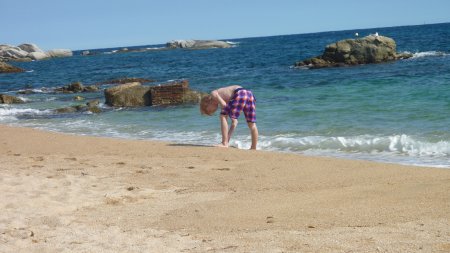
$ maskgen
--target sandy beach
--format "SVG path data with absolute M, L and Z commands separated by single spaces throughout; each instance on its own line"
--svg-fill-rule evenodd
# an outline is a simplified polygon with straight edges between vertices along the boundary
M 0 252 L 450 252 L 450 170 L 306 156 L 301 155 L 217 148 L 146 141 L 140 141 L 67 135 L 31 129 L 0 126 L 0 210 Z

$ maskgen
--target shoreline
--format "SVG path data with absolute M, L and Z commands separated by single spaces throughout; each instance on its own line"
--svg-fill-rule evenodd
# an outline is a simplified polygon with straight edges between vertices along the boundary
M 234 149 L 222 149 L 186 144 L 177 144 L 154 141 L 121 139 L 64 134 L 28 128 L 0 125 L 1 146 L 0 187 L 2 194 L 0 208 L 4 211 L 0 218 L 0 252 L 61 252 L 99 251 L 108 252 L 141 251 L 178 252 L 334 252 L 348 251 L 413 252 L 448 252 L 450 248 L 450 171 L 445 168 L 422 167 L 325 157 L 317 157 L 269 151 L 253 151 Z
M 282 154 L 290 154 L 309 157 L 326 158 L 347 160 L 369 162 L 407 166 L 426 168 L 450 169 L 450 165 L 447 165 L 441 162 L 437 163 L 428 162 L 420 163 L 414 159 L 415 157 L 411 156 L 410 159 L 402 159 L 393 155 L 386 159 L 381 156 L 372 156 L 368 154 L 360 153 L 339 153 L 335 151 L 315 153 L 307 150 L 301 151 L 296 151 L 272 149 L 257 149 L 261 152 L 270 152 Z M 171 144 L 196 146 L 213 147 L 213 144 L 194 143 L 190 140 L 186 143 L 154 138 L 149 138 L 115 135 L 117 136 L 104 135 L 97 133 L 84 134 L 72 132 L 62 132 L 61 129 L 47 129 L 30 126 L 21 126 L 20 124 L 8 123 L 0 123 L 0 125 L 18 128 L 27 128 L 47 132 L 77 136 L 87 136 L 101 138 L 109 138 L 122 140 L 139 141 L 145 141 Z M 245 150 L 248 148 L 238 147 L 239 143 L 237 146 L 231 146 L 229 147 L 241 150 Z

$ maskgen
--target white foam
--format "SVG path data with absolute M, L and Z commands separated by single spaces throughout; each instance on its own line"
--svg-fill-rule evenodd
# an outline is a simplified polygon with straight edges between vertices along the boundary
M 227 41 L 225 42 L 231 45 L 237 45 L 241 43 L 239 42 Z
M 413 56 L 412 58 L 416 58 L 431 57 L 438 57 L 447 56 L 448 54 L 444 52 L 438 51 L 426 51 L 424 52 L 419 52 L 413 53 L 412 52 Z M 404 52 L 407 53 L 411 53 L 409 52 Z
M 28 102 L 32 100 L 26 97 L 20 96 L 18 96 L 18 98 L 25 102 Z
M 52 114 L 51 110 L 42 110 L 27 108 L 12 108 L 8 106 L 4 107 L 0 107 L 0 120 L 13 119 L 17 119 L 17 116 L 24 116 L 41 115 Z
M 150 47 L 146 48 L 146 50 L 161 50 L 167 48 L 165 47 Z
M 275 150 L 300 152 L 310 150 L 334 150 L 339 152 L 372 154 L 381 153 L 390 153 L 394 155 L 398 155 L 414 157 L 450 157 L 450 142 L 444 140 L 436 142 L 431 142 L 423 140 L 419 140 L 404 134 L 399 135 L 385 136 L 372 136 L 372 135 L 328 137 L 324 136 L 306 136 L 284 135 L 280 135 L 272 137 L 263 137 L 260 146 L 265 149 Z

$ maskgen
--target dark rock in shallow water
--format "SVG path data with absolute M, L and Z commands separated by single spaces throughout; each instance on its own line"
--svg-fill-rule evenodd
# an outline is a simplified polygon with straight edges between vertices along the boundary
M 66 107 L 53 110 L 57 113 L 72 113 L 77 112 L 79 107 L 75 106 L 69 106 L 71 107 Z
M 18 104 L 23 103 L 25 102 L 21 99 L 20 98 L 8 95 L 0 94 L 0 104 Z
M 189 89 L 189 84 L 187 80 L 183 80 L 167 84 L 155 86 L 144 86 L 138 82 L 129 83 L 116 86 L 111 88 L 105 89 L 105 103 L 110 106 L 127 107 L 162 105 L 174 105 L 186 103 L 198 103 L 202 95 L 200 92 L 194 91 Z
M 93 100 L 88 102 L 84 105 L 75 105 L 67 107 L 61 108 L 54 110 L 57 113 L 69 113 L 82 112 L 86 112 L 88 111 L 94 113 L 101 113 L 102 111 L 99 107 L 99 100 Z
M 0 73 L 15 73 L 24 72 L 24 70 L 20 68 L 13 66 L 3 62 L 0 62 Z
M 409 58 L 412 57 L 412 54 L 403 53 L 399 55 L 396 51 L 396 44 L 394 40 L 388 37 L 372 35 L 370 35 L 360 39 L 348 39 L 336 42 L 327 46 L 322 55 L 301 61 L 295 64 L 296 67 L 321 68 L 328 67 L 334 67 L 354 65 L 362 64 L 379 63 Z
M 57 88 L 54 90 L 55 92 L 68 93 L 91 92 L 96 92 L 98 91 L 98 87 L 95 85 L 88 86 L 84 86 L 81 82 L 75 82 L 63 87 Z
M 105 104 L 112 106 L 124 107 L 145 106 L 151 105 L 151 99 L 150 88 L 147 86 L 143 86 L 138 82 L 133 82 L 131 83 L 121 84 L 117 86 L 105 89 Z

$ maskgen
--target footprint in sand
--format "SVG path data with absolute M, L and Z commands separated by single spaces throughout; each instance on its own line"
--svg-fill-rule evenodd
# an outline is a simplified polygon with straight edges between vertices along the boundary
M 225 171 L 229 171 L 232 169 L 228 168 L 215 168 L 212 170 Z
M 44 161 L 44 157 L 40 156 L 38 157 L 30 157 L 31 159 L 37 162 Z

